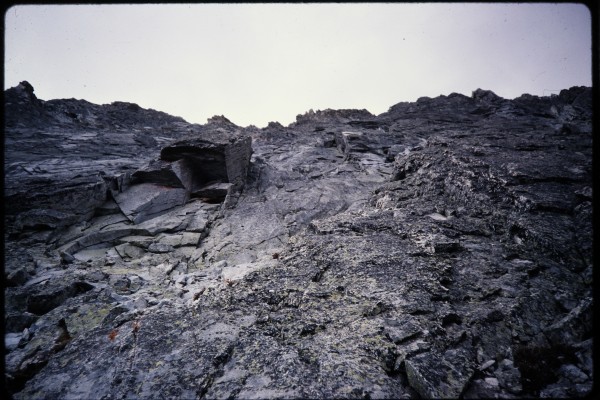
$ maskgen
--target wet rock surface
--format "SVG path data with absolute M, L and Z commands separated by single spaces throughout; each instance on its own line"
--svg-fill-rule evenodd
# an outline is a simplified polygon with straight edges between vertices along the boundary
M 511 101 L 479 88 L 471 97 L 455 94 L 397 104 L 378 117 L 364 110 L 309 111 L 287 127 L 273 121 L 265 128 L 242 128 L 217 115 L 202 126 L 121 101 L 101 106 L 78 100 L 37 100 L 30 84 L 6 90 L 5 193 L 5 349 L 6 385 L 12 398 L 476 398 L 573 397 L 590 395 L 593 383 L 592 125 L 591 88 L 575 87 L 551 97 L 522 96 Z

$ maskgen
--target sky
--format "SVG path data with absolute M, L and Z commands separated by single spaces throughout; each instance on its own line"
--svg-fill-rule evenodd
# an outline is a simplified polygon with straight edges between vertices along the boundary
M 478 88 L 490 90 L 505 98 L 514 98 L 524 93 L 545 96 L 573 86 L 592 86 L 591 16 L 587 7 L 576 3 L 362 3 L 270 4 L 23 5 L 10 7 L 5 14 L 5 48 L 4 81 L 6 90 L 26 79 L 34 87 L 36 96 L 43 100 L 66 98 L 83 99 L 98 104 L 126 101 L 181 117 L 192 123 L 204 123 L 213 115 L 223 115 L 238 125 L 264 127 L 272 120 L 287 125 L 308 110 L 362 108 L 379 115 L 396 103 L 458 92 L 469 96 Z

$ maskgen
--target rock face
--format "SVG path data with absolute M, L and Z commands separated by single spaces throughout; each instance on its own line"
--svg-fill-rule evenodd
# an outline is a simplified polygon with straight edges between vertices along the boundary
M 471 97 L 455 94 L 397 104 L 378 117 L 364 110 L 326 110 L 302 114 L 288 128 L 274 122 L 263 129 L 239 127 L 220 115 L 200 126 L 125 102 L 99 106 L 80 100 L 37 100 L 32 86 L 25 82 L 6 91 L 5 205 L 5 345 L 6 385 L 12 398 L 472 398 L 577 397 L 592 394 L 593 376 L 592 123 L 591 88 L 573 87 L 551 97 L 522 96 L 511 101 L 479 88 Z

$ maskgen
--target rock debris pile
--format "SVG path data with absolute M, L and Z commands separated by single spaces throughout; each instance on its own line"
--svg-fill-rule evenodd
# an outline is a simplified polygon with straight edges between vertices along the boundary
M 395 105 L 377 117 L 365 110 L 311 110 L 286 127 L 273 121 L 266 128 L 240 127 L 221 116 L 200 125 L 125 102 L 98 106 L 79 99 L 40 101 L 28 82 L 5 91 L 5 345 L 6 387 L 13 398 L 469 398 L 573 397 L 589 395 L 593 386 L 592 327 L 592 89 L 574 86 L 548 98 L 525 95 L 510 101 L 480 88 L 469 97 L 457 93 Z

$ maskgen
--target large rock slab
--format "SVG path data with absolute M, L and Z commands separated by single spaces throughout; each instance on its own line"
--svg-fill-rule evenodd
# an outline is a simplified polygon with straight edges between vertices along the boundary
M 21 186 L 13 181 L 8 184 L 5 190 L 5 210 L 7 214 L 17 215 L 16 223 L 14 227 L 20 230 L 31 228 L 35 229 L 44 228 L 54 229 L 64 227 L 88 219 L 94 215 L 96 208 L 100 206 L 105 202 L 107 197 L 108 185 L 100 175 L 96 174 L 91 176 L 71 178 L 63 175 L 64 182 L 56 177 L 50 178 L 41 185 L 39 181 L 24 179 Z
M 122 212 L 133 222 L 137 224 L 155 217 L 175 207 L 185 204 L 189 198 L 189 192 L 182 188 L 173 188 L 147 183 L 141 183 L 143 184 L 133 185 L 123 192 L 113 195 Z

